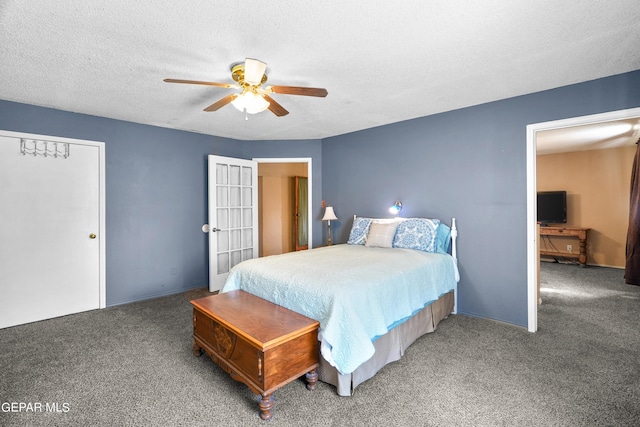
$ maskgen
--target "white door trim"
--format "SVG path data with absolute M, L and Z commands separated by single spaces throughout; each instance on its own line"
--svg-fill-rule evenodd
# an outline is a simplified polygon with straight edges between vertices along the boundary
M 313 194 L 312 187 L 313 189 L 312 166 L 312 158 L 253 158 L 258 164 L 263 163 L 307 163 L 308 192 L 308 213 L 309 211 L 308 220 L 308 248 L 313 249 L 313 237 L 312 218 Z
M 67 143 L 97 147 L 99 154 L 99 184 L 98 195 L 99 205 L 98 209 L 99 217 L 99 282 L 99 308 L 106 308 L 106 259 L 105 252 L 106 248 L 105 203 L 105 143 L 103 142 L 68 138 L 46 135 L 0 130 L 0 136 L 40 140 L 45 140 L 53 142 Z
M 536 172 L 536 136 L 537 132 L 568 127 L 632 118 L 640 116 L 640 108 L 628 109 L 552 121 L 526 125 L 526 152 L 527 182 L 527 297 L 528 323 L 528 332 L 537 332 L 537 284 L 536 247 Z

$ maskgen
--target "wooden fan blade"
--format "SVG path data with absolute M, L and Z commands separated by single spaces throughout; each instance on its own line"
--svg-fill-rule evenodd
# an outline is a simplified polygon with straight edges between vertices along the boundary
M 289 114 L 287 110 L 274 100 L 268 95 L 264 94 L 265 95 L 262 95 L 266 101 L 270 104 L 268 108 L 269 110 L 279 117 Z
M 273 93 L 295 95 L 311 96 L 320 97 L 326 97 L 328 93 L 326 89 L 322 88 L 301 87 L 291 86 L 271 86 L 270 89 Z
M 231 94 L 226 96 L 218 101 L 207 107 L 203 110 L 209 112 L 216 111 L 222 107 L 230 103 L 234 100 L 240 95 L 236 93 L 235 94 Z
M 233 84 L 213 82 L 201 81 L 192 80 L 174 79 L 167 78 L 163 80 L 164 82 L 173 83 L 195 84 L 227 88 L 235 88 L 239 86 Z

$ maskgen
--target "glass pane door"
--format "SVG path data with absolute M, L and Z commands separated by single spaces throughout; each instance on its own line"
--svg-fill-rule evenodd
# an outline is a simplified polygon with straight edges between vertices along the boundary
M 253 161 L 209 155 L 209 223 L 211 231 L 209 237 L 210 263 L 210 291 L 220 290 L 224 283 L 229 272 L 234 266 L 243 261 L 258 256 L 257 219 L 257 163 Z

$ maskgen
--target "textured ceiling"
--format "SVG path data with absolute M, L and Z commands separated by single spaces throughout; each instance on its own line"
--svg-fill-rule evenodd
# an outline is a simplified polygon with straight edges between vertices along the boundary
M 631 118 L 633 119 L 616 120 L 549 130 L 536 133 L 536 147 L 538 155 L 551 154 L 574 151 L 584 151 L 598 149 L 616 148 L 636 144 L 640 139 L 640 118 Z
M 3 0 L 0 4 L 0 99 L 244 140 L 297 139 L 322 138 L 634 70 L 640 69 L 640 2 L 636 0 L 487 0 L 482 2 L 454 0 L 408 0 L 395 2 L 345 1 L 227 1 L 195 0 L 186 2 L 162 0 L 149 1 Z M 268 84 L 323 87 L 330 92 L 326 98 L 272 95 L 291 114 L 280 118 L 267 111 L 244 119 L 244 115 L 229 105 L 216 112 L 202 112 L 205 107 L 230 93 L 232 89 L 164 83 L 163 78 L 172 78 L 231 82 L 230 66 L 249 56 L 268 62 Z

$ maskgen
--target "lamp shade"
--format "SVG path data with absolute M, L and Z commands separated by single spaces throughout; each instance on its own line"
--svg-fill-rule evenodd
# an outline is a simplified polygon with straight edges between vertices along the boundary
M 244 76 L 245 82 L 253 86 L 261 84 L 263 76 L 267 68 L 267 64 L 261 61 L 254 59 L 250 58 L 246 58 L 245 62 L 244 71 Z
M 333 207 L 329 206 L 328 205 L 325 209 L 325 211 L 324 215 L 322 219 L 324 221 L 338 220 L 334 212 Z
M 269 107 L 270 103 L 261 96 L 251 91 L 246 91 L 239 96 L 234 100 L 231 103 L 234 107 L 241 111 L 245 111 L 249 114 L 255 114 L 261 112 L 265 110 Z

